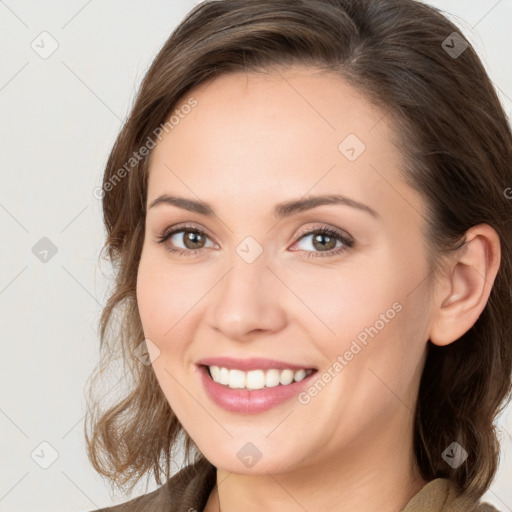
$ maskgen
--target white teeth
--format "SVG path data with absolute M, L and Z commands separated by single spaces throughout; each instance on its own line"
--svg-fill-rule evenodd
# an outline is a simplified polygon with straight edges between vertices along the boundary
M 246 378 L 245 385 L 241 387 L 246 387 L 249 389 L 260 389 L 264 387 L 265 383 L 265 373 L 261 370 L 248 371 L 246 377 L 244 373 L 245 372 L 241 372 Z
M 223 367 L 224 368 L 220 368 L 219 375 L 220 373 L 218 382 L 224 385 L 228 385 L 229 383 L 229 375 L 230 373 L 228 369 Z
M 294 372 L 291 370 L 286 369 L 285 371 L 284 369 L 280 375 L 280 383 L 283 385 L 287 385 L 291 383 L 293 381 L 294 377 Z
M 274 387 L 280 384 L 280 371 L 277 369 L 271 369 L 266 371 L 265 378 L 265 386 L 268 387 Z
M 295 371 L 294 377 L 295 381 L 300 381 L 304 379 L 307 375 L 306 370 L 302 369 L 296 372 Z
M 228 386 L 233 389 L 259 389 L 273 387 L 280 385 L 286 385 L 303 380 L 308 375 L 314 371 L 302 369 L 296 371 L 289 369 L 282 370 L 274 369 L 270 369 L 266 371 L 260 370 L 254 370 L 246 372 L 240 370 L 214 366 L 209 366 L 211 377 L 216 382 Z
M 229 378 L 229 382 L 228 384 L 230 388 L 243 388 L 245 387 L 246 377 L 244 372 L 240 370 L 232 369 L 234 370 L 230 370 Z

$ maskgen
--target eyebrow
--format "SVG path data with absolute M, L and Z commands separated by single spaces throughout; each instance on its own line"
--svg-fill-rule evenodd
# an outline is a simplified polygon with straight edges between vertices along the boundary
M 323 205 L 344 205 L 352 207 L 368 213 L 377 220 L 381 216 L 372 208 L 362 203 L 338 194 L 331 194 L 329 195 L 321 195 L 287 201 L 277 204 L 274 208 L 273 214 L 275 218 L 282 219 L 291 215 Z M 190 199 L 163 194 L 154 200 L 149 207 L 150 209 L 162 204 L 168 204 L 207 216 L 212 217 L 216 215 L 214 209 L 209 203 Z

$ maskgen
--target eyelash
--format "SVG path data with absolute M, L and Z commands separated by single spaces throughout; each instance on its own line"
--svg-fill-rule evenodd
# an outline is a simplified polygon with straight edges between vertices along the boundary
M 300 233 L 295 243 L 307 236 L 320 234 L 329 236 L 342 242 L 344 246 L 324 252 L 307 251 L 307 257 L 317 257 L 336 256 L 350 249 L 354 246 L 354 241 L 339 231 L 325 226 Z M 205 232 L 193 226 L 183 225 L 170 230 L 165 230 L 162 234 L 157 237 L 157 242 L 162 245 L 171 237 L 175 234 L 182 232 L 191 232 L 209 237 Z M 169 246 L 165 248 L 168 252 L 176 254 L 180 256 L 191 256 L 201 254 L 205 248 L 195 250 L 191 249 L 186 250 L 182 249 L 174 249 Z

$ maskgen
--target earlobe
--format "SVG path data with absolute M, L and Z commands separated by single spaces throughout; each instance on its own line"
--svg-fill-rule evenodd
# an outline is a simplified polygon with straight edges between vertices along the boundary
M 430 341 L 435 344 L 441 346 L 447 345 L 457 340 L 471 328 L 478 319 L 487 304 L 501 261 L 501 249 L 499 236 L 493 228 L 485 223 L 470 228 L 466 233 L 466 243 L 456 253 L 438 288 L 443 291 L 437 293 L 433 307 L 430 335 Z

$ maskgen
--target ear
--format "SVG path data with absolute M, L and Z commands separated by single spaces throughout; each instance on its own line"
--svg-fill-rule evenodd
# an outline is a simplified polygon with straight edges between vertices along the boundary
M 432 318 L 430 332 L 430 341 L 436 345 L 442 346 L 447 345 L 455 341 L 468 331 L 478 319 L 486 305 L 500 265 L 501 257 L 501 249 L 499 236 L 493 228 L 486 224 L 480 224 L 469 229 L 466 233 L 466 243 L 455 253 L 447 268 L 446 272 L 437 284 L 432 313 Z

